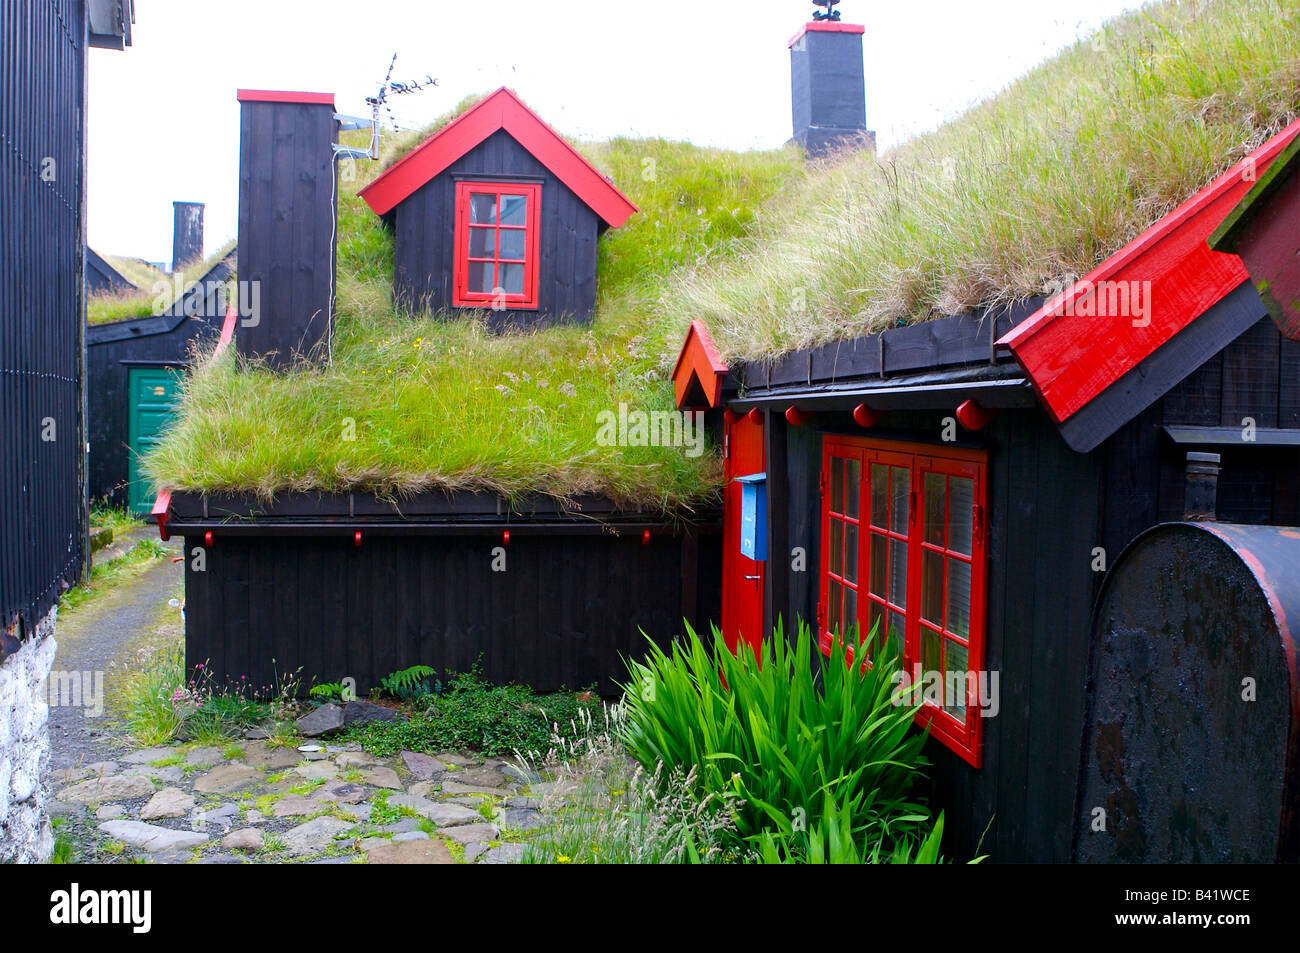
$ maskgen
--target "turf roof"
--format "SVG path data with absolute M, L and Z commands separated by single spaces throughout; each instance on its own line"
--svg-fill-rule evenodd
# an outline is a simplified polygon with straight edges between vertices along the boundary
M 367 166 L 340 191 L 338 326 L 332 367 L 282 374 L 236 365 L 231 354 L 196 372 L 185 389 L 182 418 L 145 464 L 159 486 L 207 491 L 370 490 L 386 493 L 433 488 L 567 495 L 595 491 L 630 504 L 677 512 L 715 496 L 721 472 L 716 454 L 690 458 L 678 448 L 598 446 L 596 414 L 624 403 L 649 411 L 673 407 L 667 370 L 691 318 L 704 319 L 727 359 L 763 359 L 797 348 L 1038 294 L 1051 279 L 1084 274 L 1300 113 L 1300 4 L 1293 0 L 1219 0 L 1153 6 L 1114 21 L 955 120 L 882 156 L 850 153 L 805 169 L 792 151 L 733 153 L 656 140 L 625 140 L 579 146 L 642 210 L 600 241 L 598 309 L 594 326 L 496 337 L 470 317 L 400 316 L 391 309 L 392 239 L 354 193 L 379 170 Z M 425 136 L 388 143 L 388 165 Z M 340 439 L 350 420 L 358 437 Z
M 833 162 L 766 206 L 747 250 L 671 281 L 663 304 L 681 323 L 697 317 L 708 325 L 725 359 L 763 359 L 803 347 L 1043 294 L 1053 280 L 1082 276 L 1293 120 L 1300 111 L 1300 4 L 1293 0 L 1159 3 L 1116 19 L 947 124 L 877 158 L 860 152 Z

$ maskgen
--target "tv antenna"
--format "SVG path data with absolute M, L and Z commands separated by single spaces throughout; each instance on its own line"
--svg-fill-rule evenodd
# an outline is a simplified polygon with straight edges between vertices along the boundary
M 841 15 L 840 11 L 833 9 L 841 0 L 812 0 L 816 6 L 825 8 L 825 12 L 814 12 L 813 17 L 814 21 L 826 21 L 837 22 L 841 20 Z
M 394 80 L 393 75 L 397 57 L 396 51 L 392 57 L 383 81 L 376 95 L 365 99 L 372 109 L 372 125 L 371 158 L 378 158 L 378 152 L 380 116 L 380 109 L 383 108 L 387 114 L 390 125 L 396 128 L 397 123 L 389 103 L 391 96 L 411 94 L 438 84 L 438 80 L 427 73 L 425 79 L 412 82 L 405 82 Z

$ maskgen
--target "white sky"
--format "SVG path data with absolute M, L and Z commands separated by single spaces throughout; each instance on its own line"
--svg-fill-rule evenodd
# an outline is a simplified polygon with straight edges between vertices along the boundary
M 393 114 L 406 125 L 419 126 L 448 110 L 468 94 L 510 85 L 549 123 L 565 134 L 595 140 L 618 135 L 657 136 L 737 149 L 774 147 L 791 137 L 788 41 L 815 7 L 799 0 L 656 0 L 649 2 L 578 0 L 284 0 L 137 0 L 134 46 L 122 52 L 91 50 L 89 73 L 89 240 L 98 252 L 170 261 L 173 200 L 204 201 L 208 253 L 236 234 L 238 157 L 238 87 L 334 92 L 340 113 L 367 114 L 364 99 L 378 88 L 393 52 L 398 54 L 395 78 L 406 81 L 435 77 L 440 85 L 394 100 Z M 1133 0 L 842 0 L 843 20 L 863 24 L 868 123 L 883 150 L 958 113 L 1114 15 L 1142 4 Z

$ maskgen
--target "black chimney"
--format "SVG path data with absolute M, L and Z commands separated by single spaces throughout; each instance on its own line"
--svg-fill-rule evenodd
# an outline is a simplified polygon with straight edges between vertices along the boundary
M 866 129 L 865 92 L 862 39 L 865 27 L 829 19 L 807 22 L 790 41 L 792 92 L 793 138 L 813 157 L 820 156 L 842 144 L 855 142 L 875 151 L 875 134 Z
M 334 147 L 339 136 L 333 94 L 254 90 L 239 90 L 241 106 L 238 247 L 239 318 L 235 338 L 240 356 L 264 358 L 273 366 L 282 367 L 304 357 L 319 357 L 328 346 L 335 282 L 336 208 Z
M 1217 501 L 1217 482 L 1220 469 L 1220 453 L 1188 452 L 1186 465 L 1184 521 L 1216 521 Z
M 204 225 L 203 226 L 204 203 L 174 201 L 173 253 L 172 266 L 173 272 L 188 264 L 201 260 L 203 253 Z

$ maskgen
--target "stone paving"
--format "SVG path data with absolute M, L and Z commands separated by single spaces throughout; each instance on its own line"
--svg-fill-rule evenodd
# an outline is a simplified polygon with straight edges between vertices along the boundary
M 179 744 L 130 752 L 117 759 L 70 767 L 55 772 L 51 815 L 66 818 L 59 830 L 78 840 L 83 860 L 168 863 L 514 863 L 522 860 L 528 835 L 547 824 L 541 798 L 555 792 L 553 782 L 508 762 L 456 751 L 432 755 L 406 751 L 390 759 L 377 758 L 355 746 L 302 737 L 298 747 L 276 747 L 264 739 L 243 740 L 221 748 Z

